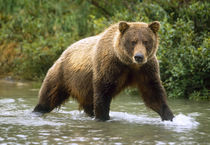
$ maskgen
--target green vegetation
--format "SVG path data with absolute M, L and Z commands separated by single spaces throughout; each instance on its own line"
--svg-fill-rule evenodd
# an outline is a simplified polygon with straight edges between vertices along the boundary
M 143 0 L 143 3 L 139 0 L 58 0 L 6 0 L 0 0 L 0 69 L 0 74 L 8 74 L 26 79 L 38 80 L 43 79 L 47 71 L 52 64 L 69 45 L 82 38 L 100 33 L 102 31 L 111 24 L 124 20 L 127 21 L 139 21 L 150 22 L 156 20 L 161 21 L 160 40 L 160 44 L 158 53 L 158 57 L 160 61 L 161 78 L 170 98 L 187 98 L 197 100 L 205 99 L 210 101 L 210 96 L 209 92 L 210 86 L 210 25 L 210 3 L 206 0 L 201 1 L 193 0 Z

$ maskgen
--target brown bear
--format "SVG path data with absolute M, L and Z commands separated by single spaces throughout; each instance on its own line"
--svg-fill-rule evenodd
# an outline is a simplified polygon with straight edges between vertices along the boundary
M 141 22 L 124 22 L 124 21 L 113 25 L 98 35 L 83 39 L 73 44 L 64 51 L 60 57 L 49 70 L 44 80 L 39 93 L 39 102 L 34 109 L 34 112 L 48 113 L 66 101 L 70 96 L 78 101 L 81 109 L 83 109 L 86 114 L 98 120 L 104 121 L 109 119 L 110 104 L 113 97 L 125 88 L 129 86 L 136 86 L 141 94 L 145 104 L 159 114 L 163 120 L 172 120 L 174 116 L 167 104 L 165 91 L 161 83 L 159 71 L 159 65 L 156 57 L 156 53 L 158 48 L 158 38 L 157 33 L 160 27 L 160 24 L 157 20 L 149 24 Z

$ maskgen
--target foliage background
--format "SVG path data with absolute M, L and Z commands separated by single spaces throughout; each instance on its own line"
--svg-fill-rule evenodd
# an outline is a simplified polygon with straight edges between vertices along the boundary
M 160 41 L 158 56 L 160 63 L 161 78 L 170 98 L 185 98 L 197 100 L 205 99 L 210 101 L 210 96 L 209 92 L 210 88 L 210 26 L 210 2 L 204 0 L 200 1 L 194 0 L 99 0 L 15 0 L 0 0 L 0 75 L 10 75 L 25 79 L 34 80 L 42 80 L 51 65 L 69 45 L 78 40 L 93 35 L 98 34 L 111 24 L 121 21 L 139 21 L 150 22 L 156 20 L 160 21 L 161 25 L 161 29 L 159 33 Z M 136 92 L 129 89 L 128 92 Z

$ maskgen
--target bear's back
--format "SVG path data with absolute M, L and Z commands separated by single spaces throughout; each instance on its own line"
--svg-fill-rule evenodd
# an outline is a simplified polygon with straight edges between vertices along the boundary
M 57 60 L 57 62 L 61 63 L 57 65 L 62 65 L 62 69 L 63 77 L 66 88 L 68 88 L 71 95 L 73 97 L 77 98 L 82 104 L 85 103 L 89 103 L 87 102 L 83 102 L 85 98 L 83 97 L 92 97 L 88 95 L 90 95 L 93 93 L 92 90 L 92 57 L 94 52 L 94 48 L 100 38 L 100 35 L 89 37 L 76 42 L 70 46 L 62 53 L 61 57 Z

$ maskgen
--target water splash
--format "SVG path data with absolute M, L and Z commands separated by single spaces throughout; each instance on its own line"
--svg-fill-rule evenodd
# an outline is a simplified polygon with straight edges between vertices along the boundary
M 58 112 L 65 114 L 69 114 L 72 120 L 80 120 L 81 121 L 94 120 L 93 118 L 87 116 L 84 112 L 85 111 L 72 110 L 74 111 L 67 111 L 61 110 Z
M 192 114 L 186 115 L 185 115 L 181 113 L 175 116 L 175 117 L 172 122 L 170 121 L 161 121 L 161 119 L 160 118 L 156 118 L 150 117 L 146 115 L 136 115 L 120 112 L 112 112 L 110 113 L 111 119 L 110 121 L 118 121 L 122 122 L 123 121 L 131 123 L 142 124 L 159 125 L 160 125 L 167 129 L 172 129 L 173 131 L 180 132 L 191 131 L 189 130 L 195 129 L 197 128 L 199 124 L 191 115 Z
M 146 125 L 144 124 L 151 125 L 162 126 L 163 128 L 172 130 L 176 132 L 184 132 L 192 130 L 197 128 L 199 124 L 195 119 L 195 117 L 199 116 L 199 113 L 191 113 L 187 115 L 180 113 L 177 115 L 175 117 L 172 122 L 170 121 L 161 121 L 160 117 L 154 118 L 156 117 L 152 117 L 145 115 L 136 115 L 123 112 L 110 112 L 110 120 L 107 122 L 117 122 L 115 121 L 122 123 L 133 123 L 137 124 Z M 91 118 L 86 116 L 84 112 L 82 110 L 81 112 L 76 110 L 68 112 L 69 111 L 62 111 L 62 113 L 69 114 L 70 114 L 72 120 L 94 120 Z
M 12 99 L 4 98 L 6 99 L 0 99 L 0 124 L 6 124 L 20 125 L 29 126 L 41 126 L 45 125 L 54 126 L 59 126 L 64 124 L 65 123 L 55 122 L 57 121 L 52 121 L 42 117 L 38 117 L 38 115 L 35 115 L 31 113 L 32 109 L 26 104 L 22 103 L 24 100 L 22 98 Z
M 41 117 L 40 117 L 37 115 L 32 114 L 31 111 L 32 110 L 18 110 L 20 111 L 7 112 L 3 114 L 3 113 L 0 114 L 1 118 L 0 116 L 0 124 L 12 124 L 16 125 L 33 126 L 42 126 L 46 125 L 53 126 L 59 126 L 65 124 L 63 123 L 58 122 L 54 121 L 51 121 L 45 118 Z
M 1 104 L 14 103 L 15 101 L 15 99 L 0 99 L 0 106 Z

